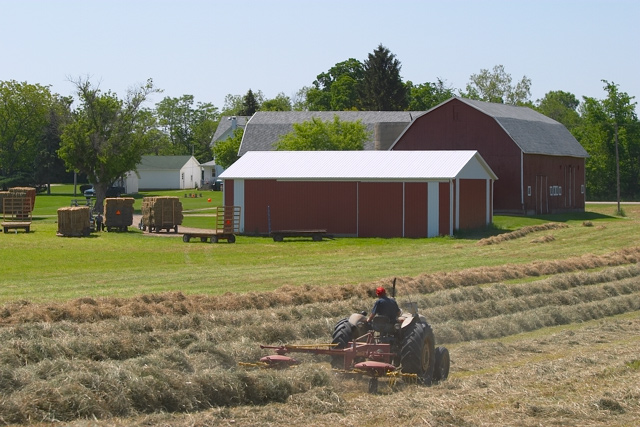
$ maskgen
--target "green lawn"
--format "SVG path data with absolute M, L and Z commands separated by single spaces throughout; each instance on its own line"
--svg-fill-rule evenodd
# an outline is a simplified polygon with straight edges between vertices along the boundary
M 74 186 L 55 186 L 52 195 L 37 195 L 31 234 L 20 232 L 0 235 L 0 257 L 2 264 L 0 278 L 0 302 L 23 299 L 34 301 L 59 300 L 87 296 L 124 296 L 171 291 L 210 294 L 274 289 L 283 285 L 332 285 L 367 282 L 384 278 L 411 276 L 439 271 L 452 271 L 465 268 L 561 259 L 586 254 L 606 254 L 625 247 L 637 246 L 639 205 L 625 205 L 626 217 L 615 217 L 615 205 L 589 205 L 586 214 L 533 217 L 496 216 L 492 229 L 458 236 L 426 239 L 384 239 L 340 238 L 319 242 L 303 239 L 276 243 L 268 238 L 238 236 L 235 244 L 193 242 L 185 244 L 179 236 L 146 236 L 134 226 L 126 233 L 95 233 L 89 238 L 56 237 L 57 208 L 70 205 Z M 221 192 L 203 191 L 201 197 L 184 197 L 184 190 L 137 194 L 135 208 L 139 211 L 142 197 L 149 195 L 173 195 L 181 198 L 185 215 L 183 225 L 208 228 L 211 220 L 206 211 L 221 204 Z M 495 245 L 477 246 L 478 239 L 529 225 L 542 224 L 552 221 L 568 223 L 568 228 L 536 233 L 555 237 L 551 243 L 531 244 L 532 236 Z M 583 226 L 583 221 L 590 221 L 593 226 Z

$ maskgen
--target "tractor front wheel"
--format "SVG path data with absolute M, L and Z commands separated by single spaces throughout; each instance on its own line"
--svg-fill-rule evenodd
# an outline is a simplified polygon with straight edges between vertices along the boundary
M 446 380 L 448 377 L 450 365 L 450 358 L 448 350 L 444 347 L 437 347 L 435 350 L 435 365 L 433 377 L 433 382 L 438 382 Z

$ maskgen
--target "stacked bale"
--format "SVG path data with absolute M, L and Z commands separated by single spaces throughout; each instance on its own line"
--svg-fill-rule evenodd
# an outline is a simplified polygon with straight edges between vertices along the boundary
M 103 211 L 104 217 L 104 225 L 108 231 L 112 231 L 112 229 L 116 229 L 119 231 L 126 231 L 128 226 L 133 225 L 133 215 L 135 198 L 106 198 L 104 201 L 104 207 Z
M 58 236 L 75 237 L 89 236 L 90 232 L 90 206 L 73 206 L 71 207 L 65 207 L 57 209 L 58 217 Z
M 173 228 L 177 233 L 177 226 L 182 224 L 183 217 L 182 210 L 182 204 L 178 197 L 168 196 L 160 196 L 158 197 L 144 197 L 142 205 L 142 221 L 143 225 L 142 229 L 144 230 L 148 227 L 149 231 L 159 231 L 163 229 L 168 229 Z

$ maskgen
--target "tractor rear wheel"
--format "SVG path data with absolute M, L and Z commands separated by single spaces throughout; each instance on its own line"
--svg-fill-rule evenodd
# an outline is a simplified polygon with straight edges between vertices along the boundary
M 450 363 L 450 359 L 448 350 L 444 347 L 437 347 L 435 350 L 435 365 L 433 377 L 433 381 L 436 382 L 443 381 L 447 379 L 449 373 Z
M 348 318 L 344 318 L 337 322 L 332 337 L 332 344 L 335 344 L 334 349 L 339 349 L 346 348 L 348 344 L 352 339 L 353 330 L 352 326 L 349 322 Z M 340 369 L 345 369 L 344 362 L 344 358 L 340 356 L 332 356 L 331 365 L 333 368 Z
M 426 385 L 431 385 L 434 373 L 435 357 L 435 341 L 433 332 L 431 326 L 427 323 L 416 322 L 406 327 L 405 332 L 400 355 L 401 359 L 402 373 L 416 374 L 420 382 Z

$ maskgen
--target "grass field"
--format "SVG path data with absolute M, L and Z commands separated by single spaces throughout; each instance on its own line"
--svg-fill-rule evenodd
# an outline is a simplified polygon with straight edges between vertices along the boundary
M 56 208 L 69 204 L 70 189 L 59 186 L 53 196 L 37 196 L 33 232 L 0 235 L 0 303 L 0 422 L 7 425 L 134 426 L 274 426 L 279 425 L 354 426 L 397 425 L 458 426 L 515 425 L 635 426 L 640 418 L 640 249 L 638 241 L 640 205 L 624 205 L 625 217 L 616 217 L 614 204 L 588 204 L 586 214 L 528 218 L 496 216 L 494 229 L 446 238 L 424 239 L 338 239 L 320 242 L 297 240 L 274 243 L 271 239 L 239 236 L 236 244 L 183 243 L 179 237 L 147 236 L 135 229 L 125 233 L 98 233 L 89 238 L 56 238 Z M 238 362 L 254 362 L 266 354 L 258 344 L 329 342 L 334 323 L 354 311 L 371 309 L 373 288 L 397 276 L 399 302 L 414 301 L 433 327 L 438 345 L 447 345 L 451 354 L 451 373 L 448 381 L 429 387 L 399 382 L 392 387 L 381 384 L 379 395 L 366 394 L 366 381 L 335 374 L 323 357 L 304 356 L 299 367 L 279 372 L 238 366 Z M 206 208 L 219 202 L 220 193 L 209 192 L 213 197 L 184 198 L 185 222 L 207 223 Z

